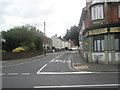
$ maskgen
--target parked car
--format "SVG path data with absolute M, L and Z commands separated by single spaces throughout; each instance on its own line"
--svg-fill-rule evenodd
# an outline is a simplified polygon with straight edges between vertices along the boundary
M 70 48 L 69 51 L 76 51 L 78 49 L 76 48 Z

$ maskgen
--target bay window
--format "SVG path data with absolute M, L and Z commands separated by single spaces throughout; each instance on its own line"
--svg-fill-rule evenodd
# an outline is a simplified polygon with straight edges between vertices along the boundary
M 103 5 L 95 5 L 97 6 L 93 6 L 91 9 L 91 16 L 92 20 L 103 19 Z

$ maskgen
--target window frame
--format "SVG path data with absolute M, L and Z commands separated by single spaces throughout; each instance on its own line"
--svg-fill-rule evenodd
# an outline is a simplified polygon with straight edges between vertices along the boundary
M 115 51 L 120 51 L 120 33 L 117 34 L 115 34 L 115 40 L 114 40 L 114 43 L 115 43 Z M 118 46 L 116 47 L 116 45 Z M 118 44 L 118 45 L 117 45 Z
M 105 51 L 105 47 L 104 40 L 105 42 L 104 35 L 99 35 L 101 36 L 93 36 L 93 51 L 96 52 L 104 52 Z
M 118 18 L 120 18 L 120 3 L 118 6 Z
M 91 20 L 95 20 L 104 19 L 104 13 L 103 4 L 99 4 L 99 5 L 92 6 L 91 9 Z

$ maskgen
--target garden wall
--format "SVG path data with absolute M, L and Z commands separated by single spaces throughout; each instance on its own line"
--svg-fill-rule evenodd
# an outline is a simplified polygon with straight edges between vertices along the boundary
M 43 54 L 43 51 L 36 50 L 34 51 L 29 51 L 15 52 L 2 52 L 2 60 L 7 60 L 18 59 L 31 57 Z

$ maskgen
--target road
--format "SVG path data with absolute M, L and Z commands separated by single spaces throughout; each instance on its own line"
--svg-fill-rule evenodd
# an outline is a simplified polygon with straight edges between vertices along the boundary
M 71 55 L 76 51 L 63 51 L 65 52 L 60 52 L 51 54 L 46 56 L 47 57 L 39 58 L 35 60 L 19 63 L 13 65 L 9 65 L 4 67 L 0 67 L 2 68 L 2 73 L 0 74 L 2 77 L 2 88 L 53 88 L 72 87 L 117 87 L 118 85 L 118 73 L 100 73 L 84 71 L 75 71 L 71 66 Z

